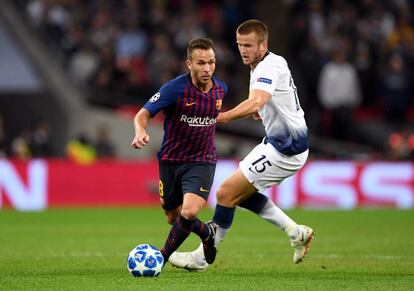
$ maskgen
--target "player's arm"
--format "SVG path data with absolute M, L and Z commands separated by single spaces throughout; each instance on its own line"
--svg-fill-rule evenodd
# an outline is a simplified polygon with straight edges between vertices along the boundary
M 148 123 L 151 118 L 149 111 L 145 108 L 141 108 L 134 118 L 134 122 L 133 123 L 134 125 L 135 135 L 131 144 L 132 147 L 137 149 L 141 149 L 146 145 L 148 144 L 149 140 L 149 136 L 146 131 L 146 129 L 148 125 Z
M 271 98 L 271 94 L 263 90 L 253 89 L 250 93 L 248 98 L 232 109 L 228 111 L 219 114 L 217 118 L 217 123 L 226 123 L 230 121 L 244 118 L 252 115 L 258 112 Z

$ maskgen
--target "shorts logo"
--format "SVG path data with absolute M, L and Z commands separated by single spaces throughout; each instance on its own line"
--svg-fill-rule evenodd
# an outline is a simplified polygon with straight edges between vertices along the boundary
M 272 84 L 272 80 L 267 78 L 259 77 L 258 79 L 257 77 L 257 82 L 261 82 L 269 84 Z
M 195 105 L 197 103 L 195 102 L 188 102 L 184 105 L 188 107 L 189 106 Z
M 202 187 L 200 187 L 200 191 L 203 192 L 209 192 L 209 190 L 205 189 Z
M 222 99 L 218 99 L 220 100 L 216 100 L 216 108 L 217 110 L 221 110 L 222 106 Z
M 153 103 L 157 101 L 160 97 L 160 92 L 158 92 L 152 96 L 149 100 L 149 102 Z

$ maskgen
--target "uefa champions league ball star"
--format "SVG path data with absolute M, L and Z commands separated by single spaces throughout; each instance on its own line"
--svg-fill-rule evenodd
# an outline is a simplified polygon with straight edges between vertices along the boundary
M 127 267 L 130 273 L 135 277 L 156 277 L 161 273 L 164 262 L 164 259 L 160 251 L 155 247 L 149 244 L 140 244 L 131 250 L 128 256 L 127 261 Z

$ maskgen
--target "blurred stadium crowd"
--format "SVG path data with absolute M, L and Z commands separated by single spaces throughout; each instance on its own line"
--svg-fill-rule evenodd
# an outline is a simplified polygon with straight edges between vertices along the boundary
M 196 36 L 207 36 L 215 40 L 218 63 L 216 74 L 230 84 L 234 81 L 228 76 L 233 70 L 236 61 L 234 37 L 235 28 L 244 19 L 251 17 L 251 1 L 197 1 L 183 0 L 167 1 L 131 0 L 119 1 L 115 0 L 73 1 L 34 0 L 26 2 L 25 9 L 30 22 L 34 26 L 41 37 L 50 44 L 51 48 L 58 50 L 70 74 L 78 84 L 90 89 L 89 100 L 96 104 L 114 107 L 145 102 L 162 84 L 186 70 L 184 62 L 188 40 Z
M 400 1 L 396 0 L 380 1 L 369 0 L 359 1 L 332 1 L 312 0 L 310 1 L 289 1 L 289 56 L 294 76 L 301 81 L 301 93 L 311 127 L 315 131 L 321 136 L 327 136 L 337 139 L 369 144 L 377 148 L 387 149 L 391 157 L 412 158 L 414 143 L 413 129 L 414 115 L 414 25 L 413 15 L 414 1 Z
M 271 50 L 286 57 L 296 82 L 311 134 L 316 137 L 369 147 L 380 158 L 403 159 L 414 159 L 414 17 L 413 13 L 414 1 L 406 0 L 364 0 L 360 1 L 286 0 L 279 5 L 286 20 L 283 26 L 266 21 L 270 29 L 278 36 L 269 40 Z M 237 26 L 245 19 L 258 17 L 255 4 L 259 1 L 227 0 L 223 1 L 189 0 L 154 1 L 144 0 L 93 0 L 89 1 L 77 0 L 20 0 L 16 2 L 34 30 L 60 58 L 74 82 L 85 91 L 91 104 L 113 108 L 143 104 L 166 81 L 184 71 L 185 46 L 190 38 L 197 36 L 209 36 L 216 42 L 218 63 L 216 74 L 230 85 L 230 95 L 226 101 L 229 106 L 237 103 L 246 96 L 247 89 L 240 85 L 241 75 L 246 81 L 247 70 L 239 71 L 240 63 L 234 34 Z M 283 42 L 282 51 L 273 49 L 276 42 Z M 0 147 L 2 127 L 0 122 Z

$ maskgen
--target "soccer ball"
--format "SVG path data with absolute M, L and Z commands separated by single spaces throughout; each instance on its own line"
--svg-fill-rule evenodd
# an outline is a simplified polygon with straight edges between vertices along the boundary
M 155 247 L 149 244 L 140 244 L 131 250 L 128 256 L 127 261 L 127 267 L 129 271 L 133 276 L 138 277 L 156 277 L 161 273 L 164 262 L 164 259 L 160 251 Z

